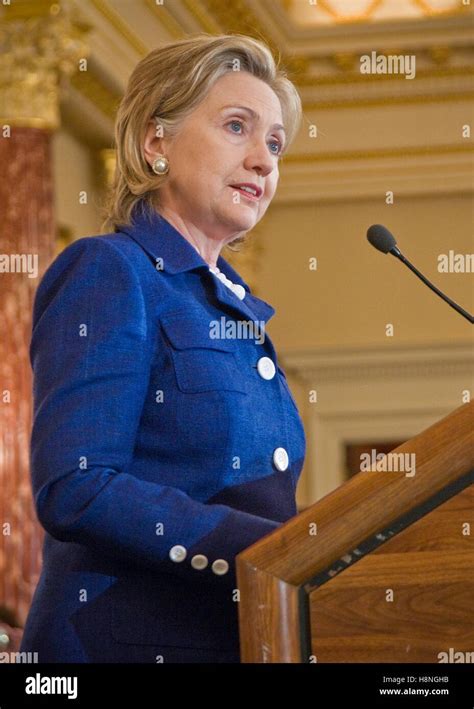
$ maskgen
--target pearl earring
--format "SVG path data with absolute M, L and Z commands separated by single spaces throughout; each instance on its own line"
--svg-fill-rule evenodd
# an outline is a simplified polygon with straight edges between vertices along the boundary
M 152 170 L 157 174 L 161 176 L 166 175 L 169 170 L 169 162 L 167 158 L 163 155 L 159 154 L 155 159 L 152 164 Z

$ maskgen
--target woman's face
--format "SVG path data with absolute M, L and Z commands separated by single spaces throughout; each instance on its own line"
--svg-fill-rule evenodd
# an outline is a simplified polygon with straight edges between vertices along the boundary
M 155 138 L 155 125 L 150 124 L 145 145 L 145 153 L 150 165 L 158 151 L 165 154 L 170 164 L 169 174 L 159 191 L 161 208 L 165 216 L 168 209 L 174 211 L 180 218 L 198 228 L 209 237 L 228 242 L 251 229 L 263 217 L 276 190 L 279 175 L 278 162 L 285 139 L 280 101 L 266 83 L 245 72 L 230 72 L 220 78 L 197 108 L 184 121 L 175 139 Z M 261 190 L 256 197 L 236 188 L 243 183 L 252 184 Z

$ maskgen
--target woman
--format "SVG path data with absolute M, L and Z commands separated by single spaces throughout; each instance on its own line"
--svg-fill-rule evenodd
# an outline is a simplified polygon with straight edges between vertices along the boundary
M 296 514 L 294 490 L 304 461 L 305 441 L 300 417 L 264 326 L 275 310 L 255 295 L 219 253 L 224 246 L 240 240 L 263 216 L 274 195 L 278 179 L 278 160 L 297 130 L 302 107 L 295 88 L 276 68 L 268 47 L 248 37 L 199 35 L 150 52 L 135 68 L 118 113 L 116 128 L 117 170 L 106 222 L 112 233 L 78 239 L 59 255 L 43 277 L 35 300 L 31 355 L 34 377 L 35 414 L 31 442 L 32 481 L 37 514 L 46 531 L 43 569 L 26 625 L 22 649 L 37 652 L 39 662 L 240 662 L 235 555 Z

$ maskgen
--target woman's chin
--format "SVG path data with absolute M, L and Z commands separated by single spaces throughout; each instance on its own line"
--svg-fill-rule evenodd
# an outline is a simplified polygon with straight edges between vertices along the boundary
M 235 205 L 228 210 L 226 209 L 225 220 L 228 224 L 232 224 L 235 231 L 244 232 L 248 231 L 254 227 L 258 220 L 258 212 L 256 207 L 252 205 L 246 206 L 241 204 L 239 205 Z

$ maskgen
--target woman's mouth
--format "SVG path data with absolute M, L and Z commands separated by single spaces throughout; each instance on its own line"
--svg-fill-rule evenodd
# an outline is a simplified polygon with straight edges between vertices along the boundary
M 233 185 L 229 186 L 234 190 L 237 191 L 250 201 L 257 202 L 259 201 L 262 194 L 262 189 L 255 185 L 247 184 L 241 184 L 237 185 Z

